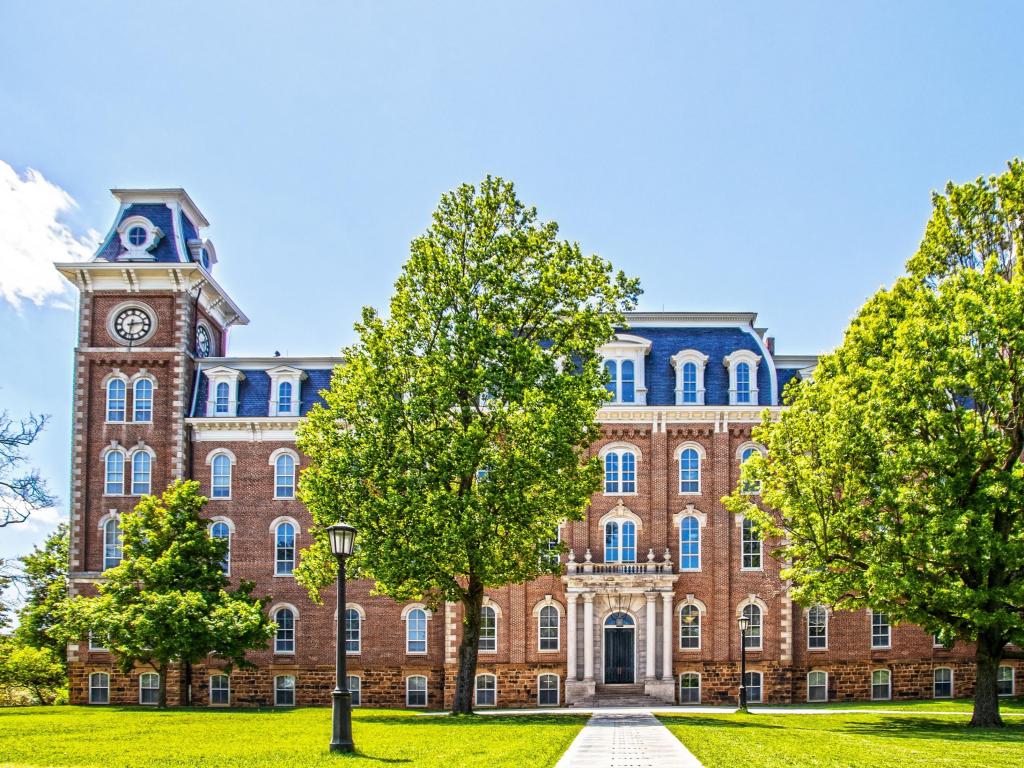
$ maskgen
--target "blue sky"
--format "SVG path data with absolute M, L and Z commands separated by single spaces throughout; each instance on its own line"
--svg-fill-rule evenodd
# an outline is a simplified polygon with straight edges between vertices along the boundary
M 38 1 L 0 5 L 0 159 L 14 179 L 0 204 L 0 307 L 0 409 L 53 413 L 54 422 L 33 455 L 63 502 L 31 525 L 0 529 L 0 557 L 23 553 L 51 527 L 67 495 L 72 351 L 76 321 L 63 295 L 41 286 L 55 247 L 80 251 L 90 229 L 106 232 L 116 208 L 109 187 L 184 186 L 208 217 L 220 260 L 215 274 L 253 321 L 232 335 L 231 353 L 332 354 L 349 341 L 361 305 L 384 305 L 411 238 L 423 230 L 440 193 L 491 172 L 515 180 L 521 197 L 561 224 L 563 234 L 642 279 L 645 310 L 756 310 L 784 353 L 817 353 L 838 344 L 849 317 L 875 289 L 893 280 L 918 241 L 929 212 L 929 193 L 947 182 L 1000 171 L 1022 149 L 1024 118 L 1018 38 L 1024 11 L 1015 3 L 443 3 L 54 3 Z M 46 247 L 19 246 L 20 221 L 32 222 Z M 31 168 L 47 180 L 51 196 L 28 195 Z M 78 203 L 62 213 L 51 197 L 59 187 Z M 52 215 L 66 227 L 54 245 Z

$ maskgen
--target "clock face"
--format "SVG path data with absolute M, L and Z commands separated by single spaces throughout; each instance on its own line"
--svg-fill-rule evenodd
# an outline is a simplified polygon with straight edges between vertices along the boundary
M 148 313 L 139 308 L 132 307 L 124 310 L 117 315 L 113 323 L 113 328 L 118 337 L 127 342 L 134 342 L 145 338 L 150 332 L 152 328 L 152 318 Z
M 202 325 L 198 325 L 196 332 L 196 340 L 195 349 L 197 357 L 204 358 L 210 356 L 211 342 L 210 335 L 208 329 Z

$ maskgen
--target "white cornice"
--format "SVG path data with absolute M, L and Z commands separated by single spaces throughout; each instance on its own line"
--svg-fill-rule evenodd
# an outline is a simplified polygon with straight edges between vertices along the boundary
M 337 357 L 209 357 L 203 359 L 204 369 L 207 364 L 222 365 L 234 368 L 263 370 L 268 372 L 275 367 L 289 366 L 299 369 L 332 369 L 337 365 L 343 362 L 343 358 Z
M 628 327 L 658 327 L 716 325 L 728 326 L 747 325 L 752 327 L 757 317 L 757 313 L 747 312 L 652 312 L 637 311 L 623 313 Z
M 156 189 L 110 189 L 112 195 L 124 205 L 137 204 L 162 204 L 175 203 L 180 205 L 193 223 L 199 228 L 209 227 L 209 222 L 183 188 L 158 188 Z
M 819 356 L 815 355 L 774 355 L 774 360 L 777 368 L 806 368 L 818 365 Z

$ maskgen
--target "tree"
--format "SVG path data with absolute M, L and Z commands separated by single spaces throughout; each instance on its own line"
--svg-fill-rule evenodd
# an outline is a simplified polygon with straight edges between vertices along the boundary
M 774 424 L 767 418 L 753 435 L 767 447 L 767 455 L 744 466 L 744 482 L 760 481 L 767 512 L 738 490 L 724 501 L 732 511 L 752 516 L 764 532 L 782 538 L 776 554 L 788 565 L 782 575 L 793 580 L 793 597 L 803 603 L 829 603 L 841 608 L 871 607 L 888 612 L 894 620 L 912 622 L 950 642 L 958 639 L 975 643 L 976 688 L 972 726 L 1001 726 L 996 683 L 999 661 L 1008 656 L 1007 643 L 1024 644 L 1024 298 L 1023 264 L 1024 164 L 1015 159 L 1003 175 L 947 188 L 933 197 L 933 211 L 918 252 L 908 261 L 908 274 L 869 300 L 849 327 L 842 345 L 820 361 L 813 380 L 786 388 L 788 407 Z
M 14 700 L 18 692 L 29 691 L 37 703 L 47 705 L 52 704 L 66 687 L 67 683 L 65 662 L 51 648 L 36 648 L 22 644 L 15 638 L 0 638 L 0 687 L 7 688 L 7 700 Z
M 512 183 L 488 176 L 477 189 L 468 183 L 443 196 L 426 233 L 412 241 L 410 257 L 396 283 L 387 320 L 365 307 L 356 344 L 344 351 L 345 362 L 335 370 L 323 407 L 315 407 L 299 431 L 299 445 L 311 460 L 300 481 L 301 494 L 318 528 L 316 542 L 304 552 L 297 575 L 315 597 L 337 574 L 322 530 L 342 516 L 358 529 L 358 551 L 351 561 L 357 572 L 375 581 L 377 591 L 400 600 L 423 600 L 436 609 L 443 601 L 461 602 L 463 613 L 454 712 L 471 712 L 484 589 L 526 581 L 558 568 L 547 555 L 562 522 L 581 519 L 591 494 L 599 488 L 600 468 L 584 451 L 598 435 L 596 411 L 608 398 L 597 352 L 638 296 L 638 284 L 595 255 L 584 255 L 577 244 L 557 240 L 557 224 L 537 222 L 537 212 L 518 201 Z
M 18 579 L 26 594 L 25 602 L 19 612 L 19 622 L 15 634 L 20 644 L 36 648 L 50 648 L 63 664 L 66 660 L 66 642 L 61 628 L 66 614 L 68 592 L 69 546 L 69 533 L 67 523 L 62 523 L 46 540 L 42 547 L 35 547 L 31 553 L 20 558 L 22 572 Z
M 31 416 L 16 423 L 5 412 L 0 412 L 0 528 L 16 523 L 24 522 L 33 511 L 53 506 L 55 500 L 48 490 L 38 471 L 33 469 L 23 474 L 16 474 L 17 469 L 27 462 L 24 452 L 38 437 L 48 422 L 49 416 Z
M 228 548 L 227 541 L 208 536 L 208 521 L 199 516 L 207 499 L 198 493 L 198 482 L 178 480 L 159 497 L 147 496 L 121 520 L 123 559 L 119 565 L 104 572 L 104 579 L 98 586 L 98 596 L 74 598 L 72 630 L 81 637 L 87 630 L 102 638 L 124 672 L 129 672 L 138 663 L 149 665 L 159 673 L 158 707 L 165 708 L 167 674 L 171 663 L 196 664 L 212 653 L 232 666 L 251 666 L 244 656 L 248 650 L 264 647 L 276 628 L 265 613 L 266 600 L 252 597 L 253 583 L 243 582 L 233 591 L 221 567 Z

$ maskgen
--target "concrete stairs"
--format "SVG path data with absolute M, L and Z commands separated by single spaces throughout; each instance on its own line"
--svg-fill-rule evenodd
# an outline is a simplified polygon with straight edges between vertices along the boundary
M 628 708 L 632 707 L 641 708 L 650 708 L 665 707 L 666 703 L 644 693 L 644 684 L 597 684 L 595 694 L 574 702 L 571 706 L 591 708 L 598 707 Z

